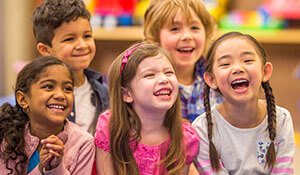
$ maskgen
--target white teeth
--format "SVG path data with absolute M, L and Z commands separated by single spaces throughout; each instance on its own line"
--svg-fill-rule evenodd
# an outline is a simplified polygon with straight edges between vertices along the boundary
M 194 49 L 192 48 L 181 48 L 177 50 L 187 52 L 189 51 L 192 51 Z
M 231 83 L 233 84 L 240 83 L 244 83 L 249 82 L 247 80 L 243 79 L 238 79 L 240 80 L 236 80 Z
M 162 90 L 157 92 L 154 94 L 158 96 L 159 95 L 170 95 L 171 91 L 169 90 Z
M 49 108 L 61 109 L 61 110 L 65 109 L 65 107 L 60 105 L 49 105 Z

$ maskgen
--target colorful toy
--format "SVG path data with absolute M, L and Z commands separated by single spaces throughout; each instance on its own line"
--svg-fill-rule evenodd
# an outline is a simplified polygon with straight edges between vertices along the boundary
M 233 11 L 221 18 L 219 25 L 220 28 L 231 29 L 276 29 L 283 28 L 285 25 L 285 21 L 279 18 L 275 18 L 270 15 L 266 10 L 265 8 L 261 7 L 260 6 L 257 10 L 253 11 Z

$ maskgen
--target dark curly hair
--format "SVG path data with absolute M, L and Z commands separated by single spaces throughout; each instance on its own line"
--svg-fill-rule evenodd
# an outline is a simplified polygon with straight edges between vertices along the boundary
M 25 166 L 28 159 L 25 153 L 24 148 L 25 143 L 24 136 L 24 131 L 25 125 L 30 119 L 16 100 L 16 104 L 17 105 L 13 106 L 8 103 L 3 104 L 0 108 L 0 141 L 1 145 L 0 154 L 0 158 L 4 160 L 7 169 L 10 170 L 10 174 L 13 174 L 14 170 L 15 170 L 17 174 L 22 174 L 22 172 L 26 166 Z M 39 80 L 40 76 L 47 67 L 54 65 L 62 65 L 66 67 L 69 71 L 73 82 L 73 74 L 70 68 L 64 63 L 60 60 L 56 58 L 51 56 L 41 57 L 34 60 L 30 63 L 25 66 L 19 73 L 17 79 L 15 89 L 15 96 L 18 91 L 21 91 L 26 94 L 29 94 L 32 83 L 33 84 Z M 15 162 L 15 167 L 9 167 L 9 162 L 11 161 Z
M 36 40 L 36 43 L 40 43 L 40 42 L 52 47 L 51 42 L 54 36 L 54 30 L 59 27 L 65 22 L 69 22 L 73 20 L 76 20 L 81 17 L 90 21 L 90 14 L 85 5 L 83 0 L 45 0 L 33 13 L 32 17 L 33 29 L 34 36 Z

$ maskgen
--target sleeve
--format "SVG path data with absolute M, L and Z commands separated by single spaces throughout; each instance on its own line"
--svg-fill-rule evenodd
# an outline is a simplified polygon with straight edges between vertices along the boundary
M 104 150 L 104 151 L 109 152 L 109 137 L 110 139 L 109 130 L 109 125 L 110 111 L 106 111 L 100 115 L 98 119 L 95 133 L 94 137 L 94 141 L 96 146 L 97 147 Z
M 200 138 L 200 144 L 198 154 L 195 160 L 195 165 L 199 172 L 199 174 L 208 175 L 220 174 L 224 175 L 229 174 L 222 164 L 221 159 L 219 159 L 221 163 L 220 164 L 220 169 L 218 172 L 218 173 L 213 170 L 211 166 L 209 155 L 209 143 L 207 133 L 207 124 L 205 116 L 205 112 L 204 114 L 196 118 L 196 119 L 192 124 L 192 125 L 196 131 Z
M 277 142 L 276 140 L 275 144 L 277 147 L 276 157 L 276 161 L 274 166 L 271 172 L 271 174 L 292 174 L 294 173 L 293 164 L 293 159 L 295 151 L 294 131 L 293 128 L 292 118 L 289 112 L 289 111 L 286 110 L 282 108 L 283 110 L 282 114 L 283 118 L 276 122 L 280 125 L 276 128 L 280 128 L 278 129 L 278 133 Z
M 198 154 L 199 146 L 199 137 L 196 132 L 192 127 L 190 123 L 186 122 L 184 122 L 183 125 L 183 133 L 186 157 L 186 164 L 191 164 L 194 160 L 195 159 L 197 154 Z

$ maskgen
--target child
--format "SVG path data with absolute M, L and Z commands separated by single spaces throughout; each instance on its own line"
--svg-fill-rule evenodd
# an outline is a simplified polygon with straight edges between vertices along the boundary
M 95 55 L 95 43 L 92 34 L 92 29 L 90 25 L 90 14 L 86 8 L 82 0 L 45 0 L 35 11 L 33 14 L 33 29 L 37 44 L 37 51 L 43 56 L 54 55 L 70 66 L 74 73 L 74 81 L 75 106 L 74 110 L 69 117 L 70 121 L 75 121 L 80 127 L 92 134 L 94 133 L 95 127 L 99 114 L 108 107 L 108 95 L 107 86 L 102 81 L 102 76 L 98 73 L 88 68 Z
M 204 68 L 203 64 L 204 60 L 204 53 L 210 41 L 216 26 L 211 15 L 207 11 L 203 3 L 199 0 L 152 0 L 146 12 L 144 18 L 144 34 L 146 40 L 160 43 L 161 46 L 168 51 L 175 62 L 177 71 L 179 72 L 177 76 L 179 83 L 179 89 L 182 108 L 182 113 L 183 117 L 191 121 L 204 112 L 203 97 L 203 92 L 204 82 L 203 78 Z M 223 101 L 219 94 L 213 92 L 210 99 L 212 104 Z
M 180 107 L 178 95 L 178 84 L 174 69 L 174 65 L 167 54 L 158 46 L 154 44 L 144 43 L 140 43 L 129 48 L 115 59 L 112 64 L 109 71 L 109 91 L 112 98 L 110 99 L 111 110 L 100 115 L 97 126 L 95 136 L 95 141 L 97 148 L 96 154 L 97 170 L 100 174 L 116 174 L 120 175 L 129 174 L 151 175 L 170 174 L 188 174 L 189 167 L 198 151 L 199 139 L 197 135 L 189 123 L 182 120 L 180 113 Z
M 260 44 L 252 37 L 248 35 L 235 32 L 230 32 L 222 36 L 216 40 L 208 52 L 204 76 L 206 84 L 204 88 L 204 101 L 206 113 L 196 119 L 193 124 L 201 139 L 199 153 L 197 157 L 197 164 L 201 173 L 207 174 L 293 174 L 294 135 L 291 114 L 285 109 L 275 105 L 274 97 L 269 82 L 273 68 L 271 63 L 266 61 L 266 53 Z M 210 108 L 209 97 L 209 89 L 215 89 L 220 91 L 224 98 L 224 102 L 214 107 Z M 259 100 L 259 92 L 261 85 L 265 93 L 266 100 Z
M 1 174 L 29 174 L 33 175 L 42 173 L 47 174 L 90 174 L 92 169 L 95 153 L 95 148 L 93 138 L 91 135 L 66 119 L 73 107 L 73 75 L 68 66 L 58 59 L 51 57 L 43 57 L 34 60 L 23 68 L 18 75 L 15 90 L 16 105 L 12 106 L 7 103 L 3 104 L 0 109 L 0 140 L 1 144 L 0 163 Z

